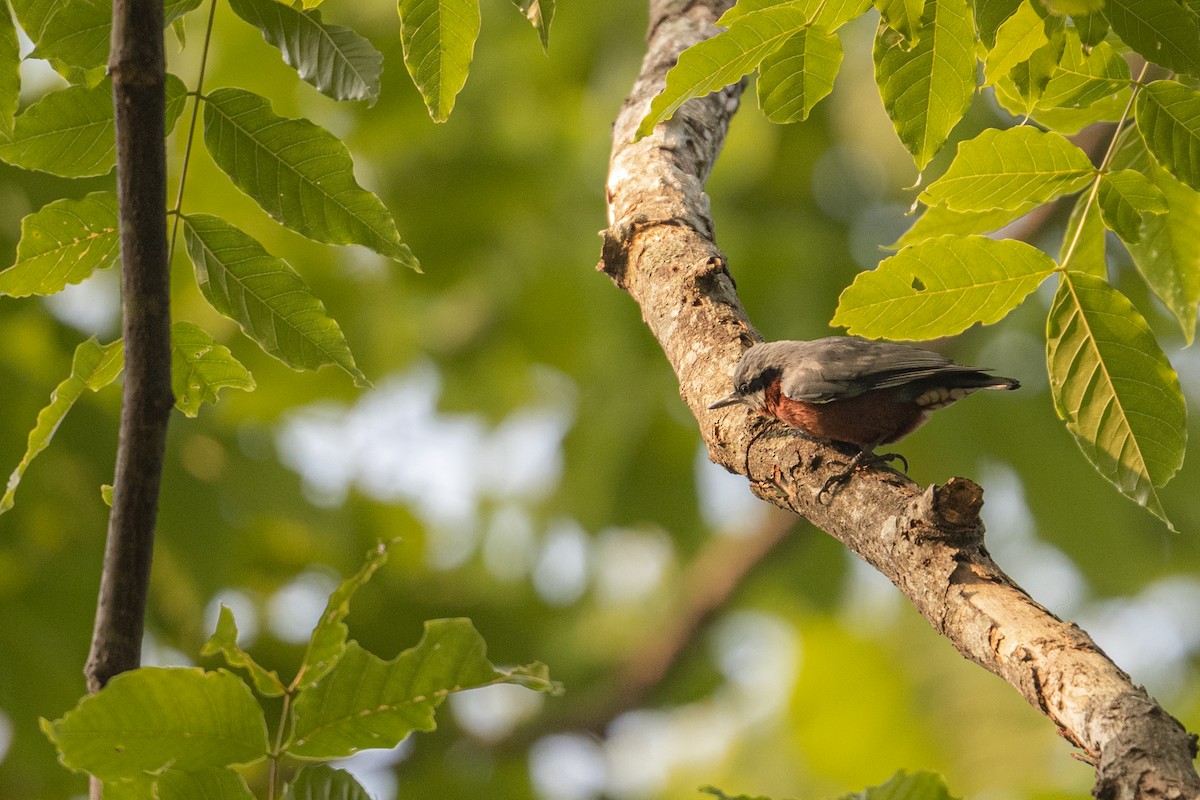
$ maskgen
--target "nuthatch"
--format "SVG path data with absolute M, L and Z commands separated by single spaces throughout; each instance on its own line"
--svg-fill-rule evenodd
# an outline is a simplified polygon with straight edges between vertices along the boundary
M 990 375 L 984 370 L 957 364 L 943 355 L 895 343 L 836 336 L 810 341 L 782 341 L 755 344 L 744 353 L 734 374 L 734 391 L 708 406 L 712 410 L 742 402 L 761 414 L 779 420 L 813 438 L 852 444 L 860 449 L 848 471 L 829 480 L 822 491 L 849 478 L 860 465 L 903 457 L 896 454 L 874 455 L 874 447 L 900 440 L 922 425 L 931 413 L 981 389 L 1010 390 L 1020 387 L 1018 380 Z

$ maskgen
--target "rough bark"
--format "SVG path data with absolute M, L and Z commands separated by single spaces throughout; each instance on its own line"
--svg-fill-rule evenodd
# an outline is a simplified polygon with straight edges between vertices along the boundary
M 757 496 L 804 516 L 888 577 L 962 654 L 1010 683 L 1097 767 L 1095 795 L 1102 798 L 1200 798 L 1200 781 L 1195 770 L 1196 739 L 1116 666 L 1078 626 L 1060 619 L 1035 602 L 993 562 L 983 542 L 982 489 L 962 477 L 924 490 L 902 475 L 881 467 L 859 475 L 822 503 L 817 496 L 826 479 L 837 473 L 847 456 L 828 446 L 785 434 L 741 407 L 710 412 L 706 405 L 728 392 L 731 372 L 743 350 L 760 338 L 740 304 L 724 257 L 715 244 L 704 182 L 718 154 L 742 90 L 738 85 L 685 105 L 675 118 L 636 144 L 633 133 L 681 50 L 717 31 L 712 24 L 730 1 L 651 0 L 649 48 L 639 78 L 616 123 L 607 192 L 610 216 L 600 268 L 632 296 L 678 377 L 681 395 L 697 420 L 713 461 L 748 477 Z
M 114 675 L 139 666 L 146 601 L 167 425 L 173 401 L 170 378 L 169 280 L 166 229 L 166 168 L 164 138 L 165 73 L 162 0 L 115 0 L 109 69 L 112 76 L 116 125 L 117 175 L 122 263 L 122 302 L 125 374 L 113 498 L 91 649 L 85 669 L 90 692 L 99 691 Z

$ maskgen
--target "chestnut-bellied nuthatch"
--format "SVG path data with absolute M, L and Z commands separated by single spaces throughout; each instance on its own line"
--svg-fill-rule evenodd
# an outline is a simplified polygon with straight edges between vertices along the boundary
M 850 477 L 859 466 L 902 457 L 895 454 L 874 455 L 874 447 L 902 439 L 923 424 L 931 413 L 981 389 L 1012 390 L 1021 385 L 1014 379 L 989 375 L 985 370 L 958 364 L 943 355 L 908 346 L 859 338 L 834 336 L 811 341 L 782 341 L 755 344 L 744 353 L 734 374 L 734 391 L 707 407 L 714 410 L 741 402 L 816 439 L 852 444 L 860 449 L 847 472 L 828 480 L 821 493 Z

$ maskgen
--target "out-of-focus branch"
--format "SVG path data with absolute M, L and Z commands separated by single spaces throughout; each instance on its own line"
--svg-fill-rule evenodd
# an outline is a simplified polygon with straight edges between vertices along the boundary
M 610 221 L 600 267 L 639 304 L 644 318 L 678 377 L 682 397 L 695 415 L 713 461 L 747 476 L 758 496 L 807 517 L 889 578 L 962 654 L 1009 682 L 1097 767 L 1096 796 L 1103 798 L 1200 797 L 1200 780 L 1193 765 L 1196 739 L 1128 678 L 1077 626 L 1064 622 L 1035 602 L 994 563 L 983 544 L 982 489 L 961 477 L 925 490 L 891 470 L 879 469 L 857 476 L 828 503 L 818 501 L 819 488 L 840 469 L 836 450 L 794 437 L 760 436 L 766 423 L 744 410 L 709 412 L 706 405 L 728 391 L 730 372 L 744 349 L 760 338 L 740 305 L 722 253 L 717 249 L 703 184 L 718 154 L 742 89 L 737 85 L 685 105 L 675 118 L 638 143 L 633 134 L 681 50 L 717 32 L 712 23 L 729 3 L 722 0 L 651 0 L 650 44 L 639 78 L 617 121 L 607 189 Z
M 117 174 L 122 262 L 122 298 L 125 374 L 113 498 L 91 649 L 85 670 L 90 692 L 98 691 L 116 674 L 139 666 L 147 593 L 167 425 L 173 402 L 170 378 L 169 279 L 166 236 L 165 69 L 163 42 L 163 4 L 161 0 L 114 0 L 109 72 L 112 76 L 116 126 Z

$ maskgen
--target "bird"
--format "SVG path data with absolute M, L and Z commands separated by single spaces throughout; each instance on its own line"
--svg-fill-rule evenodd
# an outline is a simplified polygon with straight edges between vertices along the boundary
M 979 390 L 1015 390 L 1021 385 L 1017 379 L 990 375 L 987 369 L 962 365 L 941 354 L 891 342 L 869 340 L 853 336 L 832 336 L 810 341 L 778 341 L 755 344 L 744 352 L 733 376 L 734 391 L 707 406 L 711 411 L 742 403 L 763 416 L 779 420 L 809 438 L 852 445 L 860 450 L 846 471 L 827 480 L 819 496 L 866 466 L 899 459 L 907 472 L 907 460 L 897 453 L 875 454 L 875 448 L 904 438 L 925 423 L 933 411 L 946 407 Z

